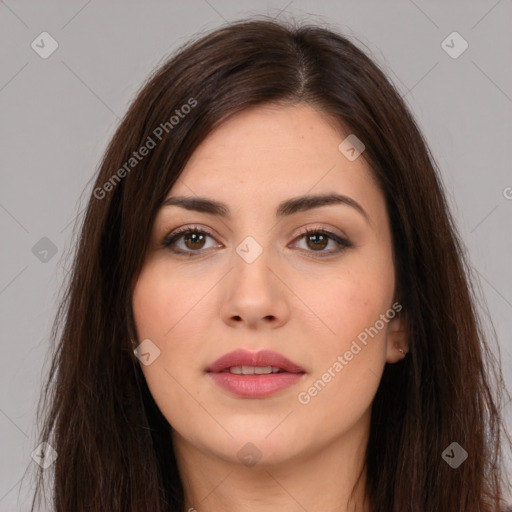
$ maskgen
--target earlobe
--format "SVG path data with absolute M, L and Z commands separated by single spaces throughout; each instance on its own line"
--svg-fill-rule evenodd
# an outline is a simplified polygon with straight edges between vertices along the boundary
M 388 326 L 386 338 L 387 347 L 386 362 L 391 363 L 395 363 L 401 361 L 406 357 L 409 350 L 409 332 L 406 324 L 403 318 L 399 316 L 397 316 L 390 321 Z

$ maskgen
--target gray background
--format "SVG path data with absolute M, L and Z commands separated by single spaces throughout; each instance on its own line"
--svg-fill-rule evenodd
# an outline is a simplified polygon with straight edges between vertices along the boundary
M 57 294 L 70 261 L 65 256 L 72 246 L 73 223 L 91 186 L 90 181 L 109 140 L 141 82 L 171 51 L 196 33 L 251 14 L 266 14 L 329 23 L 370 51 L 405 96 L 439 164 L 453 211 L 497 332 L 508 389 L 512 389 L 512 270 L 510 263 L 512 232 L 510 225 L 512 206 L 512 183 L 510 141 L 512 130 L 512 3 L 507 0 L 443 2 L 421 0 L 394 2 L 275 1 L 107 2 L 0 1 L 0 103 L 1 177 L 0 200 L 0 223 L 3 242 L 0 263 L 1 348 L 0 377 L 0 511 L 27 510 L 31 490 L 21 480 L 26 467 L 35 464 L 30 455 L 36 446 L 35 410 L 43 377 L 48 368 L 47 356 L 49 331 L 56 309 Z M 49 32 L 60 46 L 48 59 L 42 59 L 30 46 L 43 30 Z M 452 59 L 440 45 L 451 32 L 458 31 L 470 46 L 459 58 Z M 37 257 L 31 248 L 45 236 L 57 247 L 57 254 Z M 507 407 L 508 426 L 512 430 L 510 403 Z

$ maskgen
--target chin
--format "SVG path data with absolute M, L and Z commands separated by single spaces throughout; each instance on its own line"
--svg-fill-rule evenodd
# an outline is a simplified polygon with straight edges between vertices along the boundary
M 249 428 L 239 432 L 232 432 L 234 437 L 226 440 L 222 445 L 215 443 L 211 444 L 212 451 L 220 457 L 233 463 L 248 467 L 252 467 L 256 466 L 260 468 L 279 465 L 288 462 L 301 454 L 300 442 L 296 437 L 284 431 L 277 433 L 279 428 L 272 432 L 277 423 L 274 423 L 273 427 L 265 430 L 264 434 L 258 430 L 253 431 Z

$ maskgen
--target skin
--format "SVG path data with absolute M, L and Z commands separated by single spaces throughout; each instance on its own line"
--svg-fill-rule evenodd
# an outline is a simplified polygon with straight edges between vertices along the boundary
M 224 202 L 232 212 L 231 220 L 174 206 L 164 206 L 156 217 L 145 262 L 135 286 L 132 303 L 139 342 L 148 338 L 161 352 L 149 366 L 140 364 L 152 395 L 170 425 L 179 468 L 184 484 L 187 507 L 200 511 L 338 511 L 363 510 L 365 471 L 349 503 L 349 496 L 362 469 L 370 422 L 370 410 L 385 364 L 400 361 L 407 350 L 407 334 L 397 314 L 336 374 L 307 404 L 299 403 L 298 394 L 311 386 L 346 352 L 358 335 L 377 321 L 394 303 L 395 275 L 390 227 L 384 198 L 362 156 L 350 162 L 337 147 L 346 136 L 320 112 L 305 104 L 257 107 L 238 114 L 219 126 L 196 150 L 168 196 L 201 196 Z M 238 348 L 275 350 L 302 366 L 306 372 L 300 382 L 265 399 L 239 398 L 219 388 L 205 373 L 206 367 L 224 354 Z M 364 207 L 368 220 L 353 207 L 338 204 L 324 206 L 276 220 L 275 211 L 281 201 L 298 196 L 336 192 L 348 196 Z M 196 226 L 212 232 L 199 242 L 182 237 L 175 246 L 196 256 L 175 254 L 161 242 L 170 233 L 183 226 Z M 349 239 L 353 246 L 336 253 L 337 243 L 309 239 L 300 232 L 307 227 L 320 228 Z M 235 251 L 248 235 L 254 238 L 264 251 L 250 264 Z M 249 441 L 262 457 L 254 466 L 245 465 L 236 454 Z

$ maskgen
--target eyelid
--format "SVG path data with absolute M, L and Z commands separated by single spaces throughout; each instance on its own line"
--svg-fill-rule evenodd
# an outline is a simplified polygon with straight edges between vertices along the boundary
M 172 243 L 180 238 L 180 235 L 184 235 L 190 232 L 198 232 L 203 233 L 214 239 L 218 238 L 211 230 L 205 227 L 198 225 L 193 224 L 191 225 L 186 225 L 175 229 L 165 236 L 161 242 L 163 246 L 167 247 Z M 193 253 L 194 251 L 188 251 Z M 195 251 L 196 253 L 200 251 Z
M 302 250 L 300 251 L 310 256 L 316 258 L 320 258 L 339 255 L 347 249 L 353 247 L 354 245 L 346 235 L 333 232 L 332 228 L 318 227 L 313 227 L 309 226 L 303 229 L 300 233 L 295 236 L 294 241 L 299 241 L 309 234 L 319 234 L 324 235 L 329 239 L 333 241 L 337 244 L 337 248 L 335 250 L 327 251 L 317 251 L 309 250 L 311 251 Z
M 324 232 L 330 235 L 336 236 L 341 239 L 346 239 L 348 242 L 348 237 L 343 231 L 338 228 L 335 228 L 330 226 L 326 226 L 319 224 L 314 226 L 308 225 L 303 228 L 299 228 L 299 232 L 295 236 L 295 238 L 302 236 L 309 233 Z

